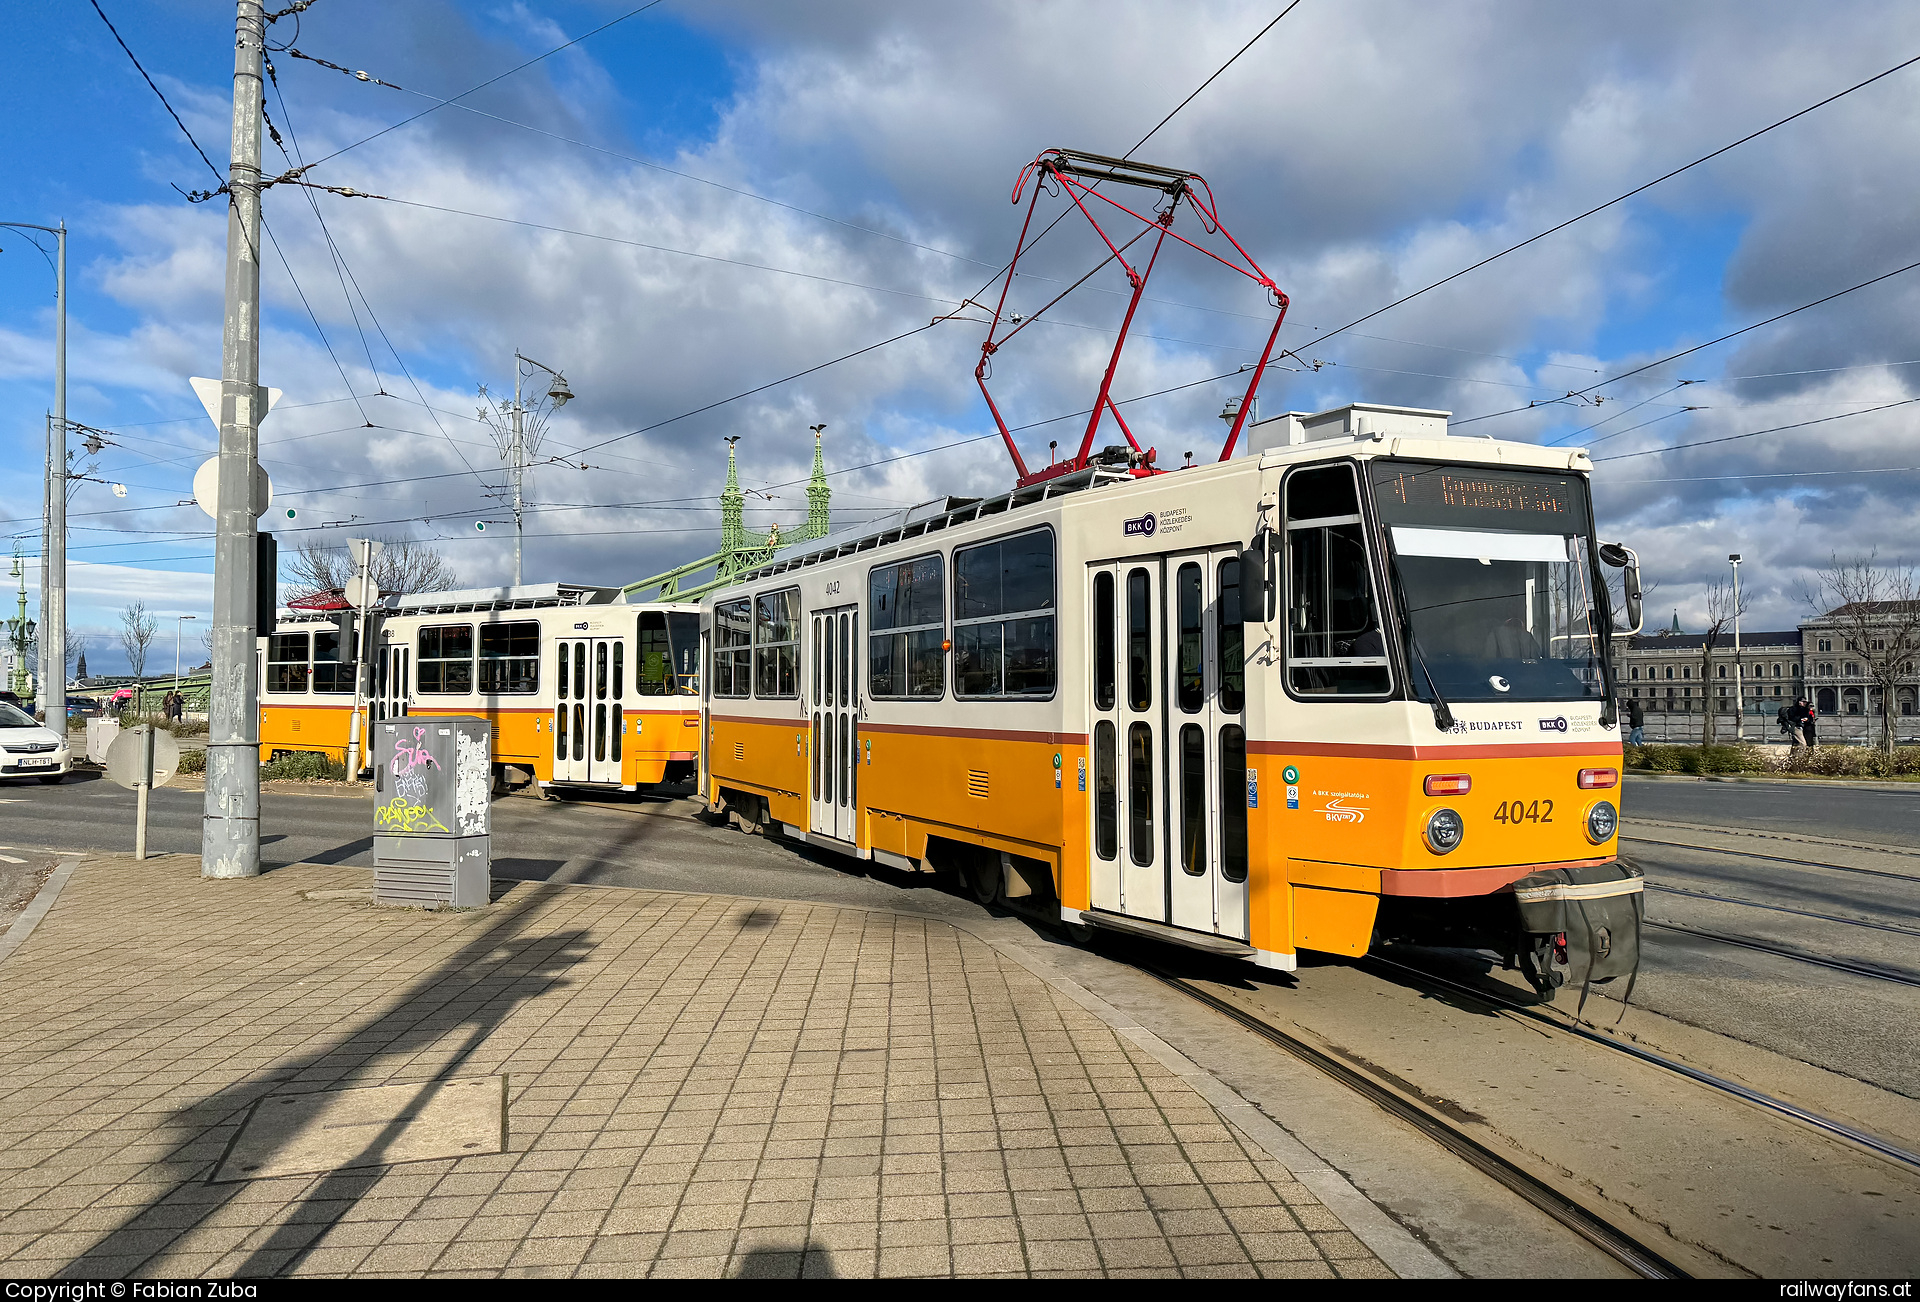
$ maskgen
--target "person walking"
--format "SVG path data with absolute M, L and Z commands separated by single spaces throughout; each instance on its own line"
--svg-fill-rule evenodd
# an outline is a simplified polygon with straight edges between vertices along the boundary
M 1783 704 L 1779 709 L 1776 716 L 1777 726 L 1784 739 L 1788 740 L 1790 746 L 1797 744 L 1794 735 L 1794 729 L 1790 721 L 1791 705 Z
M 1811 750 L 1817 747 L 1817 710 L 1807 703 L 1803 728 L 1806 746 Z
M 1636 746 L 1643 745 L 1644 711 L 1642 704 L 1639 699 L 1631 699 L 1628 703 L 1628 717 L 1629 727 L 1628 744 Z

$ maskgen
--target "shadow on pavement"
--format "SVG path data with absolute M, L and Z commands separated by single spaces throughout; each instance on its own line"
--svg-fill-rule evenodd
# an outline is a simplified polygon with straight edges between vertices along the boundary
M 60 1271 L 62 1277 L 103 1278 L 138 1276 L 146 1262 L 197 1227 L 235 1223 L 218 1215 L 230 1202 L 252 1203 L 277 1224 L 248 1236 L 231 1255 L 244 1257 L 220 1273 L 241 1277 L 279 1274 L 289 1269 L 393 1167 L 346 1167 L 321 1176 L 288 1206 L 250 1193 L 257 1182 L 209 1183 L 226 1148 L 258 1100 L 273 1094 L 338 1090 L 392 1082 L 382 1078 L 386 1069 L 430 1048 L 443 1063 L 428 1085 L 459 1077 L 471 1056 L 520 1002 L 543 992 L 588 953 L 587 932 L 575 928 L 532 938 L 518 934 L 552 893 L 535 886 L 524 899 L 508 905 L 484 931 L 405 989 L 392 1008 L 318 1048 L 294 1055 L 173 1115 L 156 1128 L 189 1135 L 172 1159 L 155 1164 L 166 1190 Z M 360 1151 L 375 1153 L 392 1137 L 385 1129 Z M 464 1031 L 449 1053 L 448 1036 Z

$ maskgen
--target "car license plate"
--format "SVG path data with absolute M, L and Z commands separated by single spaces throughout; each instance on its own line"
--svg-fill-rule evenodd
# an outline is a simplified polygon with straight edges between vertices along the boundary
M 17 763 L 17 768 L 24 769 L 52 768 L 57 765 L 57 760 L 22 760 Z

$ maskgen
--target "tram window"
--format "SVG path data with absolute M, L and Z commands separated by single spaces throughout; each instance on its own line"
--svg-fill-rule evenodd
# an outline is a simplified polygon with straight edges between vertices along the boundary
M 1116 682 L 1115 657 L 1115 592 L 1114 575 L 1105 572 L 1095 575 L 1094 592 L 1094 662 L 1096 709 L 1111 710 L 1115 704 Z
M 712 694 L 716 697 L 744 698 L 750 691 L 752 619 L 750 599 L 742 599 L 717 604 L 714 608 L 713 630 L 714 634 Z
M 1199 711 L 1204 702 L 1205 692 L 1202 615 L 1204 602 L 1201 568 L 1197 563 L 1187 563 L 1180 566 L 1176 576 L 1176 603 L 1178 622 L 1177 702 L 1182 712 L 1193 713 Z
M 1345 464 L 1295 471 L 1285 483 L 1289 586 L 1288 634 L 1289 682 L 1295 693 L 1314 696 L 1385 694 L 1390 686 L 1386 647 L 1375 600 L 1354 471 Z
M 609 679 L 608 646 L 603 642 L 595 646 L 595 682 L 594 697 L 598 700 L 604 700 L 608 698 Z
M 956 694 L 963 697 L 1042 698 L 1051 696 L 1055 688 L 1054 553 L 1052 531 L 1043 529 L 956 551 L 953 606 Z
M 1189 876 L 1203 876 L 1208 868 L 1205 838 L 1206 812 L 1205 738 L 1203 729 L 1194 723 L 1181 727 L 1179 751 L 1179 785 L 1181 805 L 1181 867 Z
M 569 674 L 569 648 L 565 642 L 559 642 L 557 646 L 557 699 L 566 700 L 569 694 Z
M 1218 593 L 1216 635 L 1218 651 L 1219 705 L 1224 712 L 1238 713 L 1244 709 L 1244 684 L 1245 664 L 1240 583 L 1241 562 L 1237 557 L 1221 561 L 1218 567 Z
M 479 635 L 479 691 L 489 694 L 532 694 L 538 689 L 538 651 L 540 628 L 538 621 L 517 622 L 480 625 Z
M 1153 813 L 1153 744 L 1152 729 L 1149 724 L 1136 722 L 1130 725 L 1128 750 L 1129 782 L 1129 850 L 1133 862 L 1140 866 L 1152 866 L 1156 856 Z
M 1141 567 L 1129 571 L 1127 582 L 1128 660 L 1128 699 L 1130 710 L 1143 711 L 1151 707 L 1151 624 L 1150 583 L 1148 572 Z
M 555 747 L 555 759 L 563 761 L 567 759 L 569 730 L 568 723 L 570 711 L 568 705 L 563 701 L 556 710 Z M 564 645 L 559 649 L 563 677 L 566 658 L 566 649 Z
M 759 595 L 756 600 L 754 628 L 754 695 L 760 699 L 790 699 L 798 697 L 798 588 Z
M 1102 860 L 1114 860 L 1117 850 L 1117 818 L 1118 806 L 1117 783 L 1116 729 L 1112 721 L 1102 720 L 1096 724 L 1094 732 L 1095 802 L 1095 854 Z
M 467 694 L 473 690 L 473 627 L 469 624 L 426 627 L 419 630 L 416 677 L 417 691 L 422 694 Z
M 618 762 L 622 760 L 622 740 L 624 733 L 624 718 L 623 707 L 617 702 L 611 707 L 611 733 L 610 756 L 613 761 Z
M 1245 735 L 1239 725 L 1223 725 L 1219 731 L 1220 757 L 1221 863 L 1222 877 L 1233 882 L 1246 881 L 1248 873 L 1248 838 Z
M 266 690 L 271 693 L 305 693 L 308 689 L 310 634 L 303 633 L 275 634 L 269 637 L 266 664 Z
M 659 696 L 668 694 L 671 688 L 673 658 L 671 654 L 666 617 L 663 612 L 650 611 L 640 614 L 638 624 L 638 671 L 636 675 L 636 690 L 640 696 Z
M 339 650 L 340 636 L 338 629 L 329 627 L 314 632 L 312 690 L 316 693 L 349 694 L 354 692 L 358 653 L 358 635 L 357 630 L 346 663 L 341 663 Z
M 878 697 L 941 697 L 944 693 L 944 558 L 937 554 L 873 568 L 869 575 L 869 661 L 868 694 Z
M 671 612 L 666 617 L 672 657 L 671 694 L 698 696 L 700 692 L 699 657 L 700 629 L 700 615 L 692 612 Z
M 624 641 L 614 641 L 612 648 L 612 684 L 611 695 L 616 700 L 623 699 L 624 681 Z

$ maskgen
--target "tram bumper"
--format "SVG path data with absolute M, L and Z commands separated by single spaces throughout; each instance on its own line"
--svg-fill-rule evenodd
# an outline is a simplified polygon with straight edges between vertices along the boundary
M 1526 974 L 1540 992 L 1550 997 L 1554 988 L 1566 981 L 1583 986 L 1635 975 L 1640 957 L 1640 936 L 1644 913 L 1644 882 L 1637 867 L 1615 861 L 1545 870 L 1522 877 L 1511 884 L 1523 932 L 1533 939 L 1535 963 L 1526 964 Z M 1564 936 L 1565 975 L 1553 970 L 1551 962 Z

